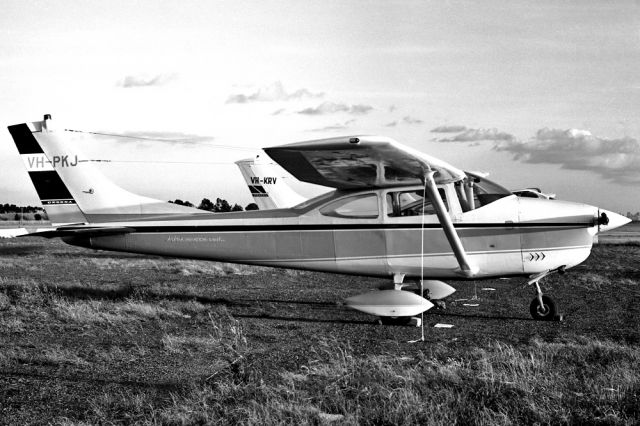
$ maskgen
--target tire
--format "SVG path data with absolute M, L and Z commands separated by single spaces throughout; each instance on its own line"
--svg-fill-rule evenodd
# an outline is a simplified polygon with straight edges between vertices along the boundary
M 543 294 L 542 299 L 543 304 L 541 307 L 537 297 L 533 299 L 530 305 L 530 312 L 532 317 L 536 320 L 545 321 L 549 321 L 554 320 L 557 314 L 557 309 L 555 303 L 551 297 L 544 295 Z

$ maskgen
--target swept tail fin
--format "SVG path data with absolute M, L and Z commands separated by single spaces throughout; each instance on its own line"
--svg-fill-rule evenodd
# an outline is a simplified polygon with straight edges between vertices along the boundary
M 268 162 L 264 160 L 259 155 L 254 158 L 240 160 L 236 162 L 245 180 L 254 199 L 260 210 L 265 210 L 291 207 L 301 203 L 307 199 L 295 191 L 286 183 L 282 177 L 284 171 L 272 162 Z
M 45 122 L 27 123 L 9 126 L 8 129 L 15 143 L 26 169 L 39 197 L 41 202 L 53 224 L 84 223 L 88 221 L 59 175 L 54 169 L 52 163 L 46 155 L 34 136 L 34 132 L 41 132 L 48 118 L 45 115 Z
M 132 193 L 116 185 L 109 180 L 78 152 L 71 152 L 65 141 L 69 131 L 52 129 L 51 115 L 45 115 L 43 121 L 13 125 L 8 127 L 39 197 L 53 225 L 121 221 L 159 215 L 201 213 L 198 209 L 177 205 Z

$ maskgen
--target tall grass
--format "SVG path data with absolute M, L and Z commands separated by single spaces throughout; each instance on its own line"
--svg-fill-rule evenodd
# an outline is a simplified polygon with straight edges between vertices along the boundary
M 558 342 L 531 341 L 531 345 L 521 348 L 497 342 L 457 357 L 447 357 L 445 348 L 427 349 L 414 357 L 386 355 L 356 356 L 348 344 L 329 341 L 313 348 L 312 361 L 294 371 L 282 370 L 278 379 L 264 380 L 258 370 L 244 375 L 227 374 L 214 381 L 194 386 L 183 394 L 174 396 L 171 404 L 154 410 L 154 421 L 171 424 L 231 423 L 238 424 L 316 424 L 337 421 L 343 424 L 518 424 L 578 423 L 631 424 L 639 417 L 640 367 L 640 349 L 610 342 L 578 339 Z

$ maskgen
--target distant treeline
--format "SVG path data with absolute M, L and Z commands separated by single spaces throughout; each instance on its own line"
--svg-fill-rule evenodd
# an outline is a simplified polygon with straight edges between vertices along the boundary
M 630 219 L 634 222 L 640 222 L 640 212 L 637 212 L 632 214 L 631 212 L 627 212 L 626 217 Z
M 41 213 L 45 211 L 42 207 L 30 206 L 17 206 L 14 204 L 0 204 L 0 214 L 5 213 Z
M 235 211 L 252 210 L 258 210 L 258 206 L 254 203 L 249 203 L 243 210 L 243 207 L 235 203 L 232 207 L 226 199 L 216 198 L 216 202 L 214 203 L 210 200 L 208 198 L 204 198 L 197 207 L 199 209 L 214 212 L 231 212 Z M 196 207 L 194 204 L 188 201 L 184 201 L 179 199 L 172 201 L 168 201 L 171 203 L 191 207 Z
M 34 220 L 39 221 L 44 220 L 48 220 L 48 216 L 42 207 L 34 206 L 18 206 L 14 204 L 0 204 L 0 221 L 6 221 L 10 220 L 19 221 L 25 220 L 29 221 Z
M 15 220 L 13 221 L 30 220 L 48 220 L 48 217 L 43 207 L 33 206 L 18 206 L 14 204 L 0 204 L 0 221 Z M 228 212 L 250 210 L 258 210 L 258 206 L 254 203 L 251 203 L 244 207 L 244 208 L 238 204 L 231 205 L 226 199 L 216 198 L 215 203 L 205 197 L 196 208 L 213 212 Z M 196 207 L 192 202 L 177 199 L 168 203 L 172 203 L 192 207 Z

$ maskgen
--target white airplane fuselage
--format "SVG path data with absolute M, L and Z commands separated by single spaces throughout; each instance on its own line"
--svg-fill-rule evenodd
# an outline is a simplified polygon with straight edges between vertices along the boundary
M 548 274 L 578 265 L 589 256 L 595 234 L 622 226 L 630 220 L 617 214 L 588 205 L 547 199 L 519 197 L 480 174 L 463 171 L 443 161 L 382 136 L 345 136 L 263 148 L 269 157 L 296 179 L 336 190 L 285 209 L 216 214 L 137 195 L 108 181 L 87 158 L 69 149 L 66 142 L 76 131 L 56 130 L 48 114 L 43 121 L 13 125 L 8 128 L 35 189 L 52 222 L 52 229 L 31 234 L 46 237 L 59 237 L 74 245 L 108 250 L 380 277 L 393 277 L 393 288 L 351 297 L 344 302 L 353 309 L 382 317 L 386 323 L 402 322 L 435 306 L 426 298 L 443 299 L 456 290 L 438 279 L 470 279 L 528 275 L 528 284 L 535 284 L 536 294 L 528 309 L 535 320 L 550 320 L 558 317 L 554 300 L 542 292 L 539 281 Z M 251 170 L 246 173 L 253 194 L 270 195 L 265 185 L 275 185 L 277 179 L 258 176 Z M 419 279 L 420 297 L 402 281 L 406 278 Z M 291 196 L 273 205 L 292 202 Z
M 408 277 L 420 277 L 464 279 L 441 224 L 435 215 L 392 217 L 385 194 L 398 188 L 360 191 L 334 191 L 296 208 L 261 211 L 176 216 L 121 222 L 105 221 L 104 226 L 126 226 L 131 232 L 117 235 L 63 238 L 71 244 L 100 249 L 248 264 L 383 277 L 404 274 Z M 479 271 L 473 278 L 529 275 L 562 267 L 571 268 L 589 257 L 594 234 L 598 232 L 597 220 L 601 211 L 596 207 L 563 201 L 519 198 L 511 195 L 474 210 L 463 213 L 452 207 L 450 213 L 456 230 L 471 261 Z M 323 214 L 322 209 L 342 198 L 362 196 L 376 194 L 378 207 L 375 217 L 362 218 L 338 217 Z M 92 220 L 92 226 L 100 226 L 99 222 Z

